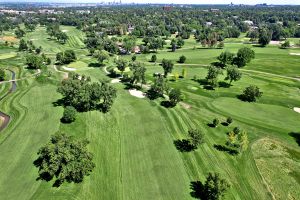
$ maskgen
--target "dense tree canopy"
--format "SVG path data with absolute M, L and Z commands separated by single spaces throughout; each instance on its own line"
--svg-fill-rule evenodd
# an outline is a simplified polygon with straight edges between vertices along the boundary
M 87 149 L 88 140 L 83 140 L 75 139 L 72 137 L 61 133 L 51 136 L 50 142 L 45 145 L 39 149 L 38 154 L 38 158 L 34 161 L 35 166 L 39 168 L 39 179 L 47 181 L 53 180 L 54 178 L 55 182 L 53 186 L 59 187 L 63 182 L 70 182 L 79 183 L 83 181 L 84 177 L 90 175 L 95 166 L 92 160 L 93 156 Z

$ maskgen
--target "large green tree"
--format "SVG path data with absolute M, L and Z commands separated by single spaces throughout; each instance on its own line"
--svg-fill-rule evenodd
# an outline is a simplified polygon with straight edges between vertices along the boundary
M 164 77 L 166 78 L 169 72 L 170 73 L 171 73 L 173 69 L 174 64 L 171 60 L 163 59 L 162 61 L 162 65 L 164 72 Z
M 92 153 L 88 152 L 87 148 L 88 140 L 83 140 L 75 139 L 72 137 L 62 133 L 61 133 L 51 136 L 50 142 L 40 148 L 38 152 L 38 158 L 34 161 L 35 166 L 39 168 L 39 179 L 47 181 L 54 179 L 55 181 L 53 185 L 57 187 L 66 182 L 70 182 L 79 183 L 83 181 L 84 177 L 90 175 L 95 166 L 92 160 L 93 156 Z
M 235 58 L 234 56 L 233 63 L 234 64 L 239 67 L 243 67 L 247 65 L 251 60 L 255 58 L 255 53 L 251 48 L 247 47 L 244 47 L 239 49 L 237 54 Z

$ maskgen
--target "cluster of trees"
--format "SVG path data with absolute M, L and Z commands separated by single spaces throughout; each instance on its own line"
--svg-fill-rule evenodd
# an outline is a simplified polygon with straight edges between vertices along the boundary
M 41 47 L 36 47 L 30 39 L 30 41 L 26 41 L 23 39 L 21 39 L 19 43 L 19 47 L 18 50 L 21 51 L 27 51 L 30 53 L 36 52 L 34 53 L 39 54 L 42 52 L 42 47 L 40 46 Z
M 47 65 L 51 64 L 51 60 L 50 58 L 45 56 L 45 54 L 40 55 L 32 54 L 27 54 L 26 57 L 26 63 L 29 69 L 40 69 Z
M 240 96 L 240 97 L 243 101 L 254 102 L 259 98 L 262 96 L 263 92 L 260 91 L 259 87 L 258 87 L 254 85 L 249 85 L 251 86 L 246 87 L 243 92 Z
M 116 97 L 116 89 L 104 82 L 99 82 L 101 83 L 96 82 L 92 83 L 89 77 L 81 76 L 74 73 L 70 73 L 70 78 L 63 80 L 61 84 L 58 88 L 58 92 L 63 95 L 63 102 L 65 106 L 73 106 L 76 110 L 83 111 L 87 111 L 97 109 L 103 112 L 108 112 L 110 109 Z
M 64 32 L 60 30 L 59 25 L 60 24 L 55 23 L 53 24 L 49 24 L 48 23 L 47 28 L 46 30 L 49 35 L 52 38 L 53 37 L 57 39 L 57 41 L 63 44 L 65 44 L 68 39 L 68 35 Z
M 5 73 L 4 69 L 0 69 L 0 81 L 4 81 L 5 79 Z
M 67 51 L 57 53 L 56 55 L 56 59 L 57 63 L 61 65 L 66 64 L 68 64 L 76 60 L 77 58 L 75 52 L 72 50 L 65 50 Z
M 232 150 L 236 150 L 236 152 L 243 152 L 247 150 L 249 142 L 247 133 L 245 131 L 241 131 L 238 127 L 236 127 L 231 131 L 229 132 L 227 136 L 227 140 L 226 145 L 230 148 L 232 148 Z
M 219 63 L 217 63 L 217 66 L 219 66 L 223 68 L 227 66 L 228 65 L 234 65 L 240 68 L 246 66 L 251 60 L 255 58 L 255 53 L 251 48 L 247 47 L 244 47 L 239 49 L 236 55 L 227 51 L 221 53 L 217 58 L 219 61 Z
M 182 37 L 178 37 L 178 38 L 175 39 L 175 38 L 171 40 L 170 46 L 171 45 L 172 52 L 175 52 L 177 48 L 181 48 L 184 44 L 185 43 L 183 38 Z
M 84 177 L 89 176 L 92 171 L 95 167 L 95 165 L 93 162 L 93 154 L 88 151 L 87 146 L 89 142 L 85 139 L 81 140 L 79 139 L 75 139 L 72 137 L 62 133 L 57 133 L 59 134 L 52 135 L 50 141 L 39 149 L 38 153 L 38 158 L 34 161 L 34 165 L 38 168 L 38 172 L 39 174 L 38 179 L 48 181 L 55 179 L 53 186 L 58 187 L 65 182 L 72 183 L 79 183 L 83 181 Z
M 15 34 L 17 38 L 21 38 L 25 36 L 26 32 L 22 29 L 19 27 L 17 27 L 16 31 L 15 29 Z
M 205 180 L 204 184 L 200 181 L 191 182 L 192 196 L 198 199 L 209 200 L 218 200 L 223 199 L 227 190 L 231 187 L 230 186 L 229 182 L 225 179 L 221 178 L 219 174 L 217 173 L 209 173 Z

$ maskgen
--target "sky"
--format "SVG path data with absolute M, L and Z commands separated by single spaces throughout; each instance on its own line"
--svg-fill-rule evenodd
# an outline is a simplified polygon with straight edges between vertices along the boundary
M 131 2 L 138 3 L 163 3 L 172 4 L 170 3 L 179 4 L 229 4 L 232 2 L 235 4 L 247 4 L 251 5 L 264 3 L 271 4 L 278 4 L 282 5 L 287 4 L 300 5 L 300 0 L 122 0 L 122 3 L 133 3 Z M 0 2 L 54 2 L 59 3 L 57 2 L 66 3 L 99 3 L 104 1 L 105 2 L 113 2 L 114 0 L 0 0 Z

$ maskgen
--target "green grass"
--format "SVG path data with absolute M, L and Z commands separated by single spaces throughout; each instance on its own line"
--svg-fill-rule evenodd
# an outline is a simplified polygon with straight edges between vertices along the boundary
M 245 44 L 239 43 L 242 38 L 228 40 L 224 49 L 203 49 L 191 39 L 186 41 L 186 46 L 173 53 L 164 48 L 157 53 L 158 61 L 165 58 L 175 61 L 182 55 L 187 56 L 187 64 L 175 65 L 173 72 L 181 74 L 183 68 L 187 69 L 187 78 L 169 83 L 171 87 L 180 88 L 184 96 L 184 102 L 192 107 L 187 109 L 180 105 L 167 109 L 160 105 L 162 98 L 152 101 L 131 96 L 121 83 L 113 84 L 117 89 L 118 96 L 110 112 L 105 114 L 95 111 L 80 113 L 73 124 L 61 124 L 60 120 L 63 111 L 63 107 L 55 107 L 53 103 L 62 97 L 56 92 L 56 83 L 61 80 L 60 74 L 54 71 L 52 66 L 47 67 L 52 73 L 52 82 L 41 84 L 33 79 L 19 81 L 17 91 L 7 96 L 0 104 L 0 110 L 12 116 L 12 121 L 0 135 L 0 199 L 129 199 L 193 199 L 190 195 L 190 181 L 204 180 L 208 172 L 217 172 L 230 181 L 231 186 L 224 199 L 272 199 L 272 196 L 285 198 L 288 193 L 297 198 L 299 185 L 299 146 L 288 133 L 300 131 L 300 115 L 292 110 L 293 107 L 300 107 L 299 82 L 288 78 L 299 74 L 298 57 L 288 54 L 297 50 L 284 50 L 274 46 L 263 48 L 253 47 L 257 57 L 243 70 L 243 78 L 228 88 L 219 87 L 214 90 L 205 90 L 202 85 L 192 79 L 195 75 L 200 79 L 205 78 L 208 66 L 224 50 L 235 52 Z M 94 153 L 95 171 L 80 184 L 64 184 L 59 188 L 52 188 L 52 183 L 37 181 L 37 170 L 33 165 L 37 150 L 48 141 L 50 134 L 61 131 L 79 138 L 85 137 L 90 140 L 89 150 Z M 92 81 L 109 80 L 101 67 L 89 67 L 89 63 L 96 63 L 95 59 L 87 56 L 87 51 L 82 49 L 84 34 L 73 27 L 61 27 L 71 38 L 64 46 L 53 40 L 47 39 L 44 27 L 38 27 L 36 31 L 28 34 L 26 39 L 32 39 L 36 46 L 42 45 L 45 53 L 53 57 L 56 52 L 67 49 L 75 49 L 78 60 L 66 67 L 76 68 L 78 73 L 90 76 Z M 224 145 L 226 141 L 226 134 L 236 126 L 247 131 L 250 141 L 249 150 L 235 157 L 215 149 L 214 144 Z M 174 140 L 186 138 L 189 128 L 199 128 L 205 135 L 206 143 L 194 152 L 182 153 L 175 149 Z M 262 90 L 263 96 L 255 103 L 243 102 L 236 98 L 249 84 L 255 84 Z M 12 66 L 19 78 L 31 73 L 23 67 L 23 58 L 20 53 L 17 57 L 0 60 L 0 67 Z M 137 60 L 147 63 L 147 81 L 151 83 L 153 73 L 162 71 L 162 67 L 148 62 L 152 54 L 146 55 L 137 55 Z M 265 150 L 266 137 L 270 141 L 279 141 L 278 146 L 287 149 L 275 158 L 270 150 Z M 211 129 L 207 124 L 217 117 L 223 122 L 230 115 L 234 121 L 230 126 L 220 126 Z M 8 90 L 8 84 L 0 85 L 0 93 Z M 106 64 L 111 68 L 115 67 L 112 57 Z M 9 53 L 13 50 L 1 47 L 0 52 Z M 226 74 L 220 76 L 220 81 L 224 80 Z M 123 56 L 129 60 L 132 56 Z M 290 165 L 283 165 L 282 161 Z

